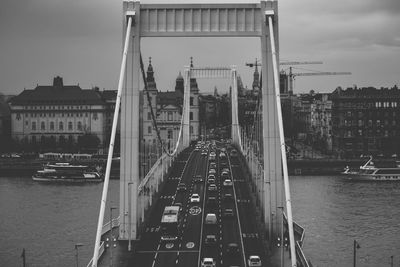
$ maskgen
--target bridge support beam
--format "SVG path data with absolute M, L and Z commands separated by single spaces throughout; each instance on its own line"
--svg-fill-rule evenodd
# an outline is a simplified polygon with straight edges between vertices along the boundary
M 121 150 L 120 173 L 120 199 L 119 212 L 120 216 L 119 239 L 124 240 L 133 239 L 137 239 L 138 234 L 137 230 L 138 210 L 138 193 L 137 189 L 139 184 L 139 95 L 141 75 L 140 68 L 140 2 L 124 2 L 124 13 L 135 11 L 132 33 L 133 39 L 130 43 L 128 53 L 126 70 L 128 74 L 125 79 L 125 87 L 122 94 L 121 111 Z M 126 23 L 126 16 L 123 19 L 124 30 L 123 35 L 126 35 L 125 27 Z
M 276 98 L 274 86 L 272 58 L 272 53 L 270 43 L 269 28 L 266 17 L 264 15 L 262 26 L 261 44 L 262 56 L 262 75 L 263 79 L 262 88 L 262 109 L 263 139 L 264 171 L 263 183 L 264 201 L 263 205 L 264 209 L 264 219 L 268 227 L 268 231 L 270 238 L 270 242 L 276 239 L 277 235 L 281 231 L 282 219 L 281 211 L 279 207 L 283 207 L 282 197 L 283 181 L 279 131 L 279 127 L 277 119 L 276 102 Z M 261 14 L 265 14 L 265 11 L 274 10 L 277 17 L 277 1 L 261 1 Z M 279 48 L 278 37 L 276 37 L 275 44 L 278 54 Z M 274 23 L 274 32 L 278 33 L 278 24 Z
M 183 120 L 183 140 L 182 138 L 184 148 L 188 147 L 190 144 L 190 87 L 191 71 L 190 67 L 185 67 L 184 74 L 184 103 L 182 112 Z
M 240 134 L 239 124 L 238 119 L 238 97 L 237 92 L 238 94 L 237 85 L 237 72 L 234 65 L 233 67 L 232 65 L 232 71 L 231 69 L 232 75 L 232 80 L 231 101 L 231 111 L 232 117 L 231 136 L 233 143 L 239 147 L 241 147 Z

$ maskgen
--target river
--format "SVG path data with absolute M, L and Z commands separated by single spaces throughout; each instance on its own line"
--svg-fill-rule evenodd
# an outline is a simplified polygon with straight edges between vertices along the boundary
M 349 182 L 338 176 L 294 176 L 290 177 L 294 219 L 306 229 L 304 248 L 307 257 L 311 259 L 314 267 L 353 266 L 353 240 L 356 239 L 361 246 L 357 251 L 357 266 L 367 267 L 390 266 L 390 256 L 394 255 L 395 266 L 399 266 L 400 260 L 399 252 L 400 246 L 400 183 L 381 183 Z M 80 266 L 85 266 L 92 255 L 101 195 L 102 184 L 70 185 L 43 184 L 34 182 L 29 178 L 0 178 L 0 266 L 11 267 L 22 266 L 21 251 L 25 248 L 28 267 L 41 266 L 53 266 L 66 267 L 75 266 L 76 262 L 74 245 L 79 242 L 85 245 L 78 248 Z M 110 198 L 113 206 L 118 206 L 119 180 L 110 180 Z M 109 218 L 108 207 L 105 218 Z

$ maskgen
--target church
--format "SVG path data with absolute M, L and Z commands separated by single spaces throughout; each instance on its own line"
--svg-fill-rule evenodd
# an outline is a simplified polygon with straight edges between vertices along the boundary
M 175 91 L 159 91 L 155 82 L 154 71 L 150 57 L 148 66 L 146 79 L 148 88 L 149 97 L 157 123 L 161 138 L 167 149 L 173 150 L 178 137 L 181 123 L 183 105 L 184 91 L 184 79 L 180 72 L 176 80 Z M 196 140 L 200 138 L 200 131 L 199 112 L 200 108 L 199 101 L 199 91 L 197 82 L 195 78 L 191 78 L 190 81 L 190 140 Z M 143 107 L 141 119 L 142 126 L 141 135 L 144 141 L 149 145 L 157 143 L 157 134 L 152 121 L 151 110 L 146 92 L 143 92 L 141 102 L 143 103 Z M 193 61 L 191 57 L 190 67 L 193 67 Z

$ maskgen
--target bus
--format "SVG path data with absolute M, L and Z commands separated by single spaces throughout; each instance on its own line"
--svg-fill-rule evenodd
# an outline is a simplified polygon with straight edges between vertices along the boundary
M 166 241 L 172 241 L 178 239 L 179 216 L 180 211 L 180 207 L 178 206 L 166 206 L 162 215 L 161 222 L 161 240 Z

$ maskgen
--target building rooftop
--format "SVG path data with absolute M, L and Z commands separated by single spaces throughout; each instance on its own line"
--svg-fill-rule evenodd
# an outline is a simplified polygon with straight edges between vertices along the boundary
M 60 77 L 55 77 L 54 80 L 53 85 L 38 85 L 35 89 L 31 89 L 25 90 L 20 94 L 11 99 L 10 102 L 11 105 L 27 105 L 50 104 L 54 105 L 61 104 L 84 104 L 92 104 L 90 105 L 99 104 L 104 104 L 104 101 L 102 99 L 101 94 L 98 90 L 90 89 L 82 89 L 77 85 L 63 85 L 62 78 Z

